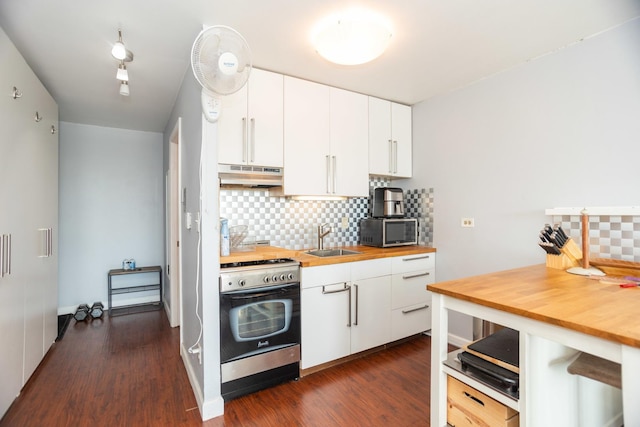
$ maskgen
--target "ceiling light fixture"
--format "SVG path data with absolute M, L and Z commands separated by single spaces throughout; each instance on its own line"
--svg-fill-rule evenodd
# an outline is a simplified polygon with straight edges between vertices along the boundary
M 330 16 L 320 22 L 315 28 L 312 34 L 312 41 L 318 53 L 330 62 L 342 65 L 357 65 L 369 62 L 378 57 L 385 51 L 392 36 L 390 25 L 383 17 L 370 11 L 359 9 L 352 9 L 342 13 Z
M 118 68 L 116 76 L 117 79 L 121 81 L 127 81 L 129 80 L 128 73 L 126 66 L 122 60 L 121 63 Z
M 133 54 L 131 51 L 127 50 L 122 40 L 122 32 L 119 28 L 118 33 L 118 40 L 114 44 L 111 51 L 112 56 L 120 61 L 124 61 L 128 62 L 133 61 Z
M 129 96 L 130 94 L 129 86 L 127 81 L 122 81 L 120 87 L 120 95 L 125 96 Z

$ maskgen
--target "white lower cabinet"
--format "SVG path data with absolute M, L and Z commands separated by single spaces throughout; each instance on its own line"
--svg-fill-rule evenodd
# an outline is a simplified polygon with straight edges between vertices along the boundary
M 391 340 L 396 340 L 431 329 L 431 294 L 426 290 L 426 286 L 435 282 L 435 253 L 429 253 L 397 257 L 392 258 L 392 281 L 391 304 L 392 308 L 391 321 Z
M 420 254 L 314 267 L 303 267 L 301 273 L 302 362 L 301 368 L 306 369 L 422 332 L 431 329 L 431 295 L 426 289 L 427 285 L 435 281 L 435 253 Z
M 350 265 L 346 264 L 301 268 L 301 349 L 302 355 L 301 368 L 304 369 L 344 357 L 350 354 L 350 271 Z
M 391 333 L 391 259 L 376 259 L 351 263 L 352 324 L 351 329 L 351 350 L 352 354 L 385 344 L 390 341 Z

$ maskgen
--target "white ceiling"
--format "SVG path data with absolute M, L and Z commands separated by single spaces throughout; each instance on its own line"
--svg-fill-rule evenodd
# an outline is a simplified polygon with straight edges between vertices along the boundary
M 321 0 L 0 0 L 0 24 L 59 104 L 61 121 L 149 131 L 163 131 L 185 72 L 191 72 L 189 64 L 191 46 L 202 25 L 224 24 L 238 30 L 247 40 L 253 53 L 254 66 L 408 104 L 412 104 L 466 85 L 539 56 L 556 50 L 640 16 L 640 0 L 371 0 L 365 1 Z M 316 21 L 331 13 L 353 5 L 366 6 L 387 16 L 393 24 L 393 37 L 387 52 L 371 63 L 353 67 L 331 65 L 317 55 L 309 42 L 309 34 Z M 111 44 L 116 40 L 118 28 L 122 28 L 124 42 L 136 57 L 129 65 L 131 97 L 120 97 L 115 76 L 118 62 L 110 56 Z

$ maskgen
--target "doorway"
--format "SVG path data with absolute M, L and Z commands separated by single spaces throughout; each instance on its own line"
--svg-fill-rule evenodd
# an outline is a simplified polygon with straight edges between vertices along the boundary
M 181 211 L 180 207 L 181 169 L 181 149 L 182 141 L 181 118 L 179 118 L 171 134 L 169 146 L 169 166 L 166 178 L 167 193 L 166 198 L 166 223 L 167 237 L 165 283 L 169 284 L 168 289 L 169 291 L 167 295 L 165 286 L 165 304 L 171 327 L 181 326 L 181 309 L 182 287 L 181 278 L 182 262 L 180 245 L 181 237 Z

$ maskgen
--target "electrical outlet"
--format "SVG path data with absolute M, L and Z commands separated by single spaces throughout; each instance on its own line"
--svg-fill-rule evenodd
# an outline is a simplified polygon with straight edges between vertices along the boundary
M 348 223 L 349 223 L 347 215 L 342 218 L 341 226 L 342 230 L 346 230 L 348 227 Z
M 475 226 L 474 219 L 475 218 L 461 218 L 461 227 L 466 228 L 472 228 Z

